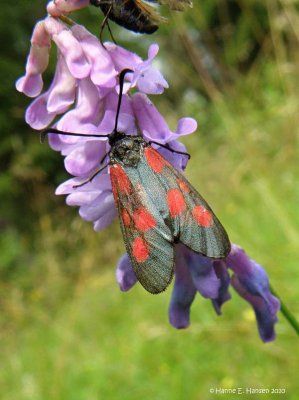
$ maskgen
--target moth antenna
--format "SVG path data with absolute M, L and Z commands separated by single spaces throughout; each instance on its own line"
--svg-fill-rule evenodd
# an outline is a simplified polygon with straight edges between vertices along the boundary
M 115 122 L 114 132 L 117 132 L 117 128 L 119 115 L 121 104 L 122 99 L 124 82 L 124 78 L 127 73 L 133 73 L 134 71 L 130 69 L 126 69 L 122 70 L 119 76 L 119 87 L 120 87 L 119 91 L 119 95 L 117 109 L 116 115 Z
M 103 134 L 105 135 L 97 134 L 87 134 L 81 133 L 67 132 L 54 128 L 48 128 L 40 132 L 40 142 L 43 143 L 44 143 L 45 139 L 46 138 L 48 134 L 59 134 L 67 136 L 74 136 L 83 138 L 84 137 L 93 137 L 98 138 L 109 137 L 109 134 Z
M 172 149 L 169 145 L 170 144 L 162 144 L 158 142 L 154 141 L 150 141 L 147 143 L 151 145 L 153 143 L 158 145 L 174 153 L 175 153 L 187 156 L 189 160 L 191 157 L 191 155 L 189 153 L 176 150 Z
M 110 34 L 111 38 L 115 45 L 116 44 L 117 46 L 117 41 L 115 39 L 110 26 L 109 21 L 108 19 L 107 22 L 106 22 L 108 30 Z

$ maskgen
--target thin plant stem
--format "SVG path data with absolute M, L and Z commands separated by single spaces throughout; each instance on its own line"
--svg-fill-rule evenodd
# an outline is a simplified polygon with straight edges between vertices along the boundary
M 66 24 L 70 26 L 73 26 L 77 24 L 74 21 L 67 17 L 63 15 L 62 15 L 57 18 Z
M 297 320 L 293 314 L 290 311 L 286 305 L 281 299 L 277 292 L 273 288 L 270 284 L 270 286 L 271 292 L 280 300 L 281 306 L 280 310 L 283 315 L 293 328 L 299 337 L 299 324 Z

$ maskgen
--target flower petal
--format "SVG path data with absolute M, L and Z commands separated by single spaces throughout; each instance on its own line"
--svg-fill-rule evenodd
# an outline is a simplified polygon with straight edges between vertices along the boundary
M 118 101 L 118 95 L 115 91 L 111 91 L 105 98 L 105 110 L 104 115 L 100 123 L 97 128 L 100 133 L 106 134 L 110 134 L 114 130 L 116 114 L 116 110 Z M 135 120 L 130 98 L 126 95 L 123 95 L 122 100 L 121 108 L 118 120 L 117 129 L 118 131 L 129 134 L 136 134 L 137 130 L 136 127 Z
M 107 173 L 102 173 L 94 177 L 92 181 L 87 183 L 80 187 L 74 188 L 74 185 L 78 185 L 82 182 L 82 178 L 72 178 L 64 182 L 58 186 L 55 192 L 56 195 L 63 195 L 73 193 L 85 192 L 88 196 L 90 193 L 97 192 L 97 196 L 101 192 L 105 190 L 111 190 L 111 184 L 110 175 Z M 88 198 L 83 204 L 89 203 Z M 73 204 L 71 205 L 80 205 L 82 204 Z
M 224 261 L 217 260 L 213 262 L 214 269 L 217 276 L 220 281 L 220 285 L 218 293 L 218 295 L 216 298 L 212 299 L 212 303 L 217 314 L 221 316 L 221 308 L 224 303 L 229 300 L 230 300 L 231 297 L 228 291 L 229 286 L 230 282 L 230 277 L 228 273 L 226 265 Z
M 71 174 L 75 176 L 88 176 L 95 168 L 99 166 L 100 161 L 106 153 L 106 143 L 102 141 L 98 140 L 88 140 L 90 141 L 82 142 L 79 146 L 79 143 L 74 149 L 65 159 L 65 167 L 67 171 Z
M 79 210 L 80 215 L 84 220 L 91 221 L 95 221 L 103 217 L 107 212 L 115 207 L 113 195 L 111 191 L 102 191 L 93 201 L 86 205 L 81 206 Z
M 157 145 L 153 145 L 153 147 L 158 149 L 158 152 L 174 166 L 177 170 L 182 171 L 185 169 L 188 161 L 188 157 L 189 156 L 176 153 L 175 151 L 183 152 L 187 152 L 186 148 L 184 144 L 177 141 L 171 141 L 167 144 L 169 145 L 169 149 L 163 148 L 165 147 L 160 147 Z
M 103 112 L 103 108 L 104 104 L 102 99 L 99 98 L 97 89 L 88 77 L 79 81 L 78 85 L 77 102 L 76 107 L 65 114 L 57 123 L 57 128 L 66 132 L 75 132 L 82 133 L 82 137 L 66 136 L 59 136 L 64 143 L 72 144 L 81 142 L 83 140 L 87 140 L 84 137 L 84 133 L 88 134 L 93 133 L 102 133 L 97 131 L 96 127 L 101 119 Z
M 49 91 L 44 93 L 35 99 L 29 106 L 26 111 L 25 116 L 26 123 L 30 125 L 34 129 L 40 130 L 45 128 L 52 122 L 56 115 L 56 113 L 50 113 L 47 108 L 47 106 L 49 95 Z
M 95 231 L 99 231 L 104 229 L 108 227 L 113 221 L 117 215 L 117 211 L 115 207 L 114 208 L 110 208 L 105 215 L 104 215 L 96 221 L 95 221 L 94 225 L 94 229 Z
M 69 73 L 61 54 L 59 52 L 58 57 L 57 65 L 54 78 L 48 90 L 33 101 L 27 109 L 25 118 L 27 123 L 34 129 L 43 129 L 50 124 L 57 114 L 65 112 L 74 101 L 75 95 L 75 81 Z
M 45 20 L 45 25 L 47 30 L 56 44 L 59 50 L 63 55 L 70 72 L 74 78 L 81 79 L 85 78 L 90 74 L 91 66 L 85 56 L 84 52 L 80 43 L 74 36 L 71 30 L 66 27 L 60 20 L 48 16 Z
M 94 201 L 99 195 L 99 191 L 79 191 L 78 189 L 80 188 L 77 188 L 77 190 L 67 196 L 67 205 L 72 206 L 80 206 L 87 205 Z
M 31 97 L 35 97 L 40 94 L 41 91 L 43 86 L 43 82 L 41 74 L 35 74 L 31 73 L 26 75 L 19 78 L 16 82 L 16 88 L 19 92 L 23 92 L 26 96 Z
M 121 47 L 113 43 L 106 42 L 105 45 L 106 49 L 113 61 L 115 68 L 118 72 L 122 71 L 124 69 L 130 69 L 135 70 L 136 66 L 142 63 L 142 59 L 136 54 Z
M 45 25 L 45 21 L 41 21 L 36 24 L 32 34 L 30 51 L 27 59 L 26 68 L 26 75 L 22 77 L 16 82 L 16 86 L 17 90 L 25 94 L 30 97 L 35 97 L 41 92 L 43 85 L 42 74 L 48 66 L 49 59 L 49 55 L 51 44 L 51 37 L 47 31 Z
M 147 96 L 141 93 L 137 93 L 132 96 L 132 104 L 135 115 L 138 121 L 139 127 L 143 135 L 148 141 L 153 140 L 158 142 L 164 144 L 171 140 L 172 133 L 169 129 L 167 124 L 165 120 Z
M 116 84 L 116 80 L 117 72 L 114 67 L 112 60 L 108 52 L 104 48 L 96 37 L 88 32 L 83 26 L 79 25 L 75 25 L 71 29 L 74 35 L 79 41 L 81 45 L 85 55 L 91 66 L 91 71 L 90 75 L 92 82 L 96 85 L 103 87 L 114 88 Z
M 168 88 L 169 86 L 167 82 L 159 71 L 153 68 L 148 68 L 148 69 L 139 74 L 136 80 L 136 84 L 139 90 L 144 93 L 147 94 L 153 94 L 157 95 L 163 93 L 165 88 Z
M 159 46 L 156 44 L 151 44 L 148 50 L 148 59 L 142 62 L 137 63 L 134 68 L 134 73 L 131 82 L 131 87 L 137 86 L 140 91 L 147 94 L 159 94 L 163 93 L 164 89 L 168 88 L 168 84 L 159 70 L 158 70 L 151 65 L 154 58 L 157 54 L 159 50 Z
M 185 247 L 183 251 L 186 262 L 192 277 L 193 283 L 196 288 L 201 294 L 204 298 L 217 298 L 219 290 L 220 285 L 220 281 L 217 277 L 214 270 L 213 263 L 212 259 L 193 252 Z
M 127 291 L 133 287 L 137 281 L 137 279 L 132 267 L 131 262 L 126 252 L 121 258 L 118 263 L 116 271 L 116 278 L 120 288 L 123 291 Z
M 274 326 L 277 321 L 277 313 L 280 308 L 280 303 L 278 299 L 269 293 L 267 297 L 267 302 L 262 297 L 253 295 L 247 290 L 246 286 L 242 284 L 239 278 L 235 275 L 233 275 L 232 280 L 232 285 L 237 292 L 242 297 L 251 304 L 254 309 L 258 325 L 258 327 L 261 339 L 265 342 L 273 341 L 276 337 L 274 329 Z
M 178 123 L 176 131 L 176 133 L 178 136 L 190 134 L 196 131 L 197 127 L 197 123 L 195 119 L 191 118 L 181 118 Z
M 70 73 L 61 52 L 58 51 L 58 55 L 56 69 L 54 78 L 51 86 L 49 92 L 49 96 L 47 104 L 47 108 L 48 112 L 53 113 L 60 114 L 66 112 L 69 107 L 74 103 L 76 90 L 76 82 L 74 78 Z
M 154 43 L 150 45 L 148 49 L 148 58 L 147 62 L 152 62 L 154 58 L 155 58 L 159 51 L 159 45 L 156 43 Z
M 268 276 L 263 268 L 255 261 L 249 258 L 248 256 L 242 248 L 234 244 L 233 243 L 232 248 L 230 253 L 226 259 L 226 262 L 230 269 L 237 275 L 239 279 L 247 288 L 247 289 L 251 294 L 261 296 L 266 302 L 268 297 L 269 285 Z
M 47 6 L 47 13 L 55 17 L 58 17 L 66 14 L 86 7 L 90 5 L 90 0 L 53 0 L 55 1 L 50 1 Z
M 175 280 L 171 299 L 169 307 L 169 321 L 175 328 L 180 329 L 188 327 L 190 323 L 190 308 L 193 301 L 196 293 L 196 289 L 192 280 L 191 275 L 185 263 L 185 259 L 183 255 L 177 250 L 176 257 L 177 255 L 176 263 L 175 276 Z
M 244 250 L 233 244 L 231 252 L 226 260 L 229 267 L 233 270 L 234 274 L 232 278 L 232 284 L 238 293 L 253 306 L 257 319 L 260 335 L 263 341 L 267 342 L 275 339 L 274 325 L 277 321 L 277 313 L 280 308 L 280 303 L 278 299 L 271 294 L 267 274 L 261 266 L 253 260 L 248 257 Z

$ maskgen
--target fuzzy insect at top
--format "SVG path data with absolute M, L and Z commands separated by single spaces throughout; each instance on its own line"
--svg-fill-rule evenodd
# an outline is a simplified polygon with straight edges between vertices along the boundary
M 153 34 L 157 30 L 160 23 L 167 21 L 165 17 L 164 19 L 153 7 L 141 0 L 90 0 L 91 4 L 101 9 L 105 16 L 107 18 L 113 21 L 119 25 L 129 30 L 139 33 Z M 192 7 L 192 0 L 148 0 L 148 2 L 166 5 L 172 10 L 180 11 L 184 10 L 186 6 Z

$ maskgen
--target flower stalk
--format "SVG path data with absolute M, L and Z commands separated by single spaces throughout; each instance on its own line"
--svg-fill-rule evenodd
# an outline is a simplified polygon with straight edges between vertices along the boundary
M 298 336 L 299 336 L 299 323 L 296 318 L 281 298 L 278 293 L 273 287 L 274 286 L 270 285 L 271 292 L 279 299 L 280 303 L 280 311 L 281 313 L 289 323 L 292 327 Z
M 73 20 L 69 18 L 64 15 L 59 15 L 61 16 L 57 17 L 59 20 L 71 27 L 77 24 L 73 21 Z

